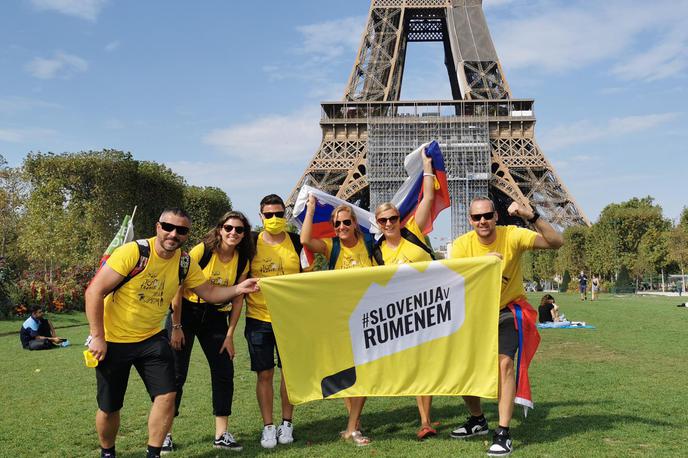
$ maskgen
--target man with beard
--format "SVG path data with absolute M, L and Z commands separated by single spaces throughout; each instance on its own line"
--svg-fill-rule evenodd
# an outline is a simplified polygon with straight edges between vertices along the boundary
M 129 243 L 117 249 L 97 273 L 85 293 L 86 310 L 92 338 L 88 349 L 99 362 L 96 370 L 98 410 L 96 416 L 96 426 L 101 447 L 101 457 L 115 457 L 115 441 L 120 423 L 120 415 L 131 367 L 135 366 L 153 402 L 148 420 L 148 457 L 159 457 L 163 440 L 173 421 L 175 397 L 174 362 L 166 332 L 161 326 L 172 299 L 181 284 L 192 290 L 201 298 L 212 303 L 225 303 L 238 294 L 248 294 L 258 290 L 256 279 L 249 279 L 235 286 L 223 287 L 213 285 L 206 280 L 197 262 L 179 249 L 187 239 L 191 224 L 190 216 L 178 207 L 163 211 L 156 225 L 156 237 Z

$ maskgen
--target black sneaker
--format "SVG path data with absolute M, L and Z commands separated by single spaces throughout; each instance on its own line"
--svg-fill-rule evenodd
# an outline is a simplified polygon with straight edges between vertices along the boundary
M 234 451 L 239 451 L 243 450 L 243 446 L 236 442 L 232 434 L 228 432 L 224 432 L 220 437 L 214 440 L 214 447 L 217 448 L 226 449 Z
M 487 452 L 487 456 L 506 456 L 511 454 L 512 450 L 512 441 L 510 437 L 510 433 L 506 430 L 502 428 L 497 428 L 494 434 L 493 438 L 493 442 Z
M 172 438 L 171 434 L 169 433 L 168 433 L 165 438 L 162 445 L 161 450 L 161 454 L 165 454 L 169 453 L 174 452 L 175 448 Z
M 451 432 L 450 435 L 452 438 L 463 439 L 481 435 L 487 435 L 489 430 L 487 422 L 484 416 L 480 419 L 477 417 L 469 416 L 464 424 Z

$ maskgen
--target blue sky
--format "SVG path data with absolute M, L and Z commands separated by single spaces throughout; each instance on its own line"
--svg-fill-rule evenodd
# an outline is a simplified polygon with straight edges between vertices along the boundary
M 0 153 L 13 165 L 19 165 L 27 152 L 67 152 L 113 148 L 132 152 L 137 159 L 153 160 L 168 165 L 192 184 L 218 186 L 226 191 L 236 207 L 257 220 L 257 203 L 262 196 L 273 191 L 287 197 L 320 143 L 319 102 L 340 99 L 351 70 L 369 8 L 369 0 L 323 0 L 250 2 L 210 0 L 200 2 L 149 0 L 10 0 L 3 3 L 0 15 Z M 578 203 L 593 222 L 606 204 L 652 194 L 673 220 L 688 203 L 687 142 L 688 0 L 605 0 L 484 0 L 485 15 L 514 97 L 535 99 L 537 141 Z M 402 93 L 404 99 L 450 98 L 441 45 L 412 43 L 409 49 Z M 441 224 L 435 235 L 438 240 L 446 236 L 447 228 Z

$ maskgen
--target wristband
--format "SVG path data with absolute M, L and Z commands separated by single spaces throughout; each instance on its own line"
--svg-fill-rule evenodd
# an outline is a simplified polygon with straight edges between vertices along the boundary
M 423 175 L 424 177 L 427 176 L 435 177 L 435 174 L 433 173 L 424 172 Z
M 172 327 L 172 329 L 182 329 L 182 324 L 173 324 Z
M 527 220 L 528 223 L 533 224 L 540 218 L 540 214 L 535 210 L 533 212 L 533 217 Z

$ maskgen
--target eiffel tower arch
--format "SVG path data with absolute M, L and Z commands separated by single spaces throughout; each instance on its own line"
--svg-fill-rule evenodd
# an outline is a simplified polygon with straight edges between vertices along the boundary
M 372 208 L 391 197 L 404 178 L 403 156 L 424 142 L 437 138 L 444 152 L 452 202 L 452 239 L 467 230 L 467 205 L 474 196 L 489 194 L 496 200 L 501 221 L 509 221 L 505 209 L 512 200 L 532 204 L 547 220 L 560 229 L 573 225 L 589 225 L 588 219 L 572 197 L 535 140 L 533 99 L 513 99 L 492 41 L 482 8 L 482 0 L 372 0 L 359 50 L 341 102 L 322 102 L 321 126 L 323 134 L 321 144 L 288 199 L 287 206 L 291 208 L 301 186 L 306 183 L 365 208 Z M 453 100 L 430 100 L 400 101 L 406 51 L 409 42 L 442 42 Z

